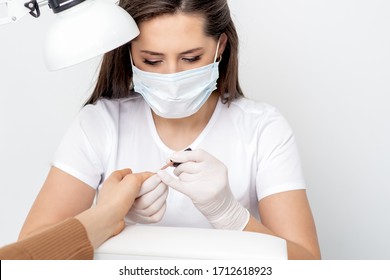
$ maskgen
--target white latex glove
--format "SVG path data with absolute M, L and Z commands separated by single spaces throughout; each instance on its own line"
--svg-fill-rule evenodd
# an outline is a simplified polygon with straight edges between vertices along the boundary
M 174 170 L 174 174 L 179 178 L 174 178 L 164 170 L 160 170 L 158 174 L 163 182 L 174 189 L 188 196 L 192 201 L 196 207 L 208 220 L 212 224 L 214 228 L 221 229 L 243 230 L 249 221 L 250 214 L 234 197 L 230 189 L 228 179 L 228 172 L 226 166 L 214 157 L 203 150 L 195 150 L 193 151 L 184 151 L 173 154 L 170 158 L 173 162 L 177 162 L 182 163 Z
M 149 178 L 142 184 L 140 192 L 133 205 L 128 213 L 125 218 L 126 224 L 143 223 L 143 224 L 154 223 L 159 222 L 162 218 L 165 213 L 166 209 L 166 199 L 168 195 L 168 189 L 167 185 L 162 182 L 159 176 L 156 174 Z

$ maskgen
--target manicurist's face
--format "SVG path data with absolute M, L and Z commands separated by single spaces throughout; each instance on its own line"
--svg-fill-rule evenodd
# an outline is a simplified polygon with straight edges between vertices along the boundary
M 140 34 L 136 39 L 132 41 L 131 48 L 133 63 L 140 69 L 144 71 L 160 73 L 165 74 L 178 72 L 204 66 L 213 62 L 216 53 L 217 43 L 214 38 L 205 35 L 204 30 L 204 19 L 200 16 L 181 13 L 170 15 L 163 15 L 147 21 L 143 22 L 139 25 Z M 217 56 L 221 53 L 222 49 L 220 46 Z

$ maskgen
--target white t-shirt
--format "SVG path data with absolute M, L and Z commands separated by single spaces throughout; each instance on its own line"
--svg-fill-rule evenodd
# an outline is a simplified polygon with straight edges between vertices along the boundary
M 230 106 L 219 101 L 209 122 L 199 136 L 189 147 L 193 149 L 203 149 L 227 165 L 230 187 L 235 197 L 253 216 L 258 217 L 258 201 L 266 196 L 285 191 L 305 188 L 300 161 L 293 133 L 283 116 L 272 106 L 243 98 L 232 101 Z M 94 105 L 87 105 L 80 112 L 63 139 L 57 151 L 53 165 L 86 183 L 96 189 L 116 169 L 130 168 L 135 172 L 150 171 L 155 172 L 165 164 L 167 159 L 174 151 L 168 148 L 159 137 L 155 127 L 150 108 L 139 94 L 130 98 L 111 100 L 101 99 Z M 162 220 L 157 225 L 166 226 L 211 227 L 209 223 L 193 205 L 189 198 L 171 188 L 167 200 L 167 210 Z

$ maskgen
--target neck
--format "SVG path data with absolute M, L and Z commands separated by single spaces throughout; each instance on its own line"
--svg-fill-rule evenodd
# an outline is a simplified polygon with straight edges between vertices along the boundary
M 170 149 L 175 150 L 181 150 L 186 148 L 196 139 L 206 126 L 212 116 L 216 106 L 219 99 L 218 93 L 214 92 L 205 103 L 199 110 L 199 111 L 189 117 L 177 119 L 169 119 L 163 118 L 157 115 L 152 111 L 153 119 L 158 133 L 161 139 Z

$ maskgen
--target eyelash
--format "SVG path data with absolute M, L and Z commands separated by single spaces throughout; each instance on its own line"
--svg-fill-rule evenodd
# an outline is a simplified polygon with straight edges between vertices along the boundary
M 184 62 L 192 63 L 197 61 L 200 60 L 201 56 L 199 56 L 201 55 L 189 58 L 182 58 L 182 60 L 186 61 Z M 155 61 L 144 59 L 143 58 L 143 63 L 147 64 L 148 65 L 155 66 L 163 61 L 159 60 Z
M 143 59 L 143 63 L 147 64 L 148 65 L 154 66 L 161 62 L 160 60 L 156 61 L 152 61 L 145 59 Z
M 201 56 L 199 55 L 194 57 L 188 58 L 183 58 L 183 60 L 190 63 L 200 60 Z

